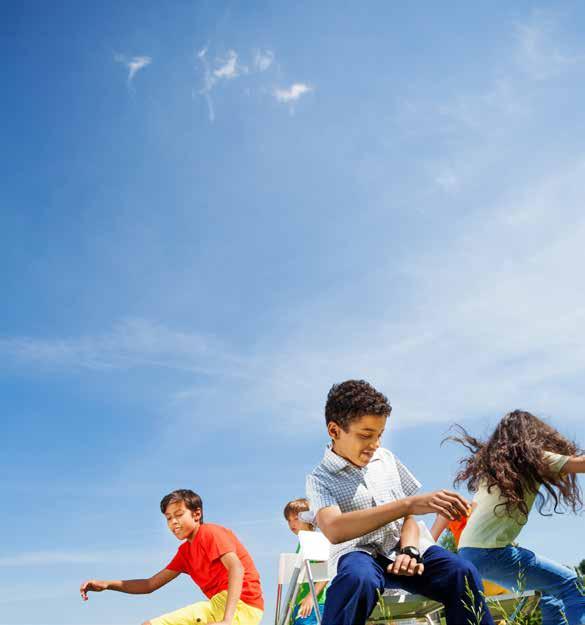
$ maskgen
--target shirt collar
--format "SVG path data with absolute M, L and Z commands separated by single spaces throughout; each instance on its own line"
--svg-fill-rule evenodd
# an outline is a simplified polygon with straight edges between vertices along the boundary
M 360 470 L 366 469 L 372 462 L 380 459 L 379 454 L 379 449 L 377 449 L 369 463 L 364 467 L 361 468 L 357 467 L 347 460 L 332 451 L 332 447 L 330 443 L 326 448 L 322 462 L 323 467 L 330 472 L 337 473 L 348 467 Z

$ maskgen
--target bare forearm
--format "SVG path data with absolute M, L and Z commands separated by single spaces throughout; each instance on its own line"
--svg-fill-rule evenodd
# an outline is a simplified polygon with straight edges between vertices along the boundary
M 319 595 L 324 588 L 326 587 L 328 582 L 326 581 L 319 581 L 321 582 L 316 582 L 315 585 L 316 594 Z
M 119 580 L 107 581 L 107 590 L 111 590 L 131 594 L 148 594 L 155 590 L 150 579 L 136 579 L 134 580 Z
M 404 521 L 401 533 L 400 546 L 403 547 L 411 546 L 419 548 L 419 541 L 420 533 L 418 525 L 415 518 L 409 516 Z
M 579 456 L 570 457 L 563 467 L 563 472 L 568 473 L 585 473 L 585 455 Z
M 441 535 L 445 530 L 448 526 L 449 520 L 441 515 L 437 515 L 430 531 L 432 536 L 435 541 L 437 541 Z
M 241 595 L 243 583 L 244 570 L 242 564 L 230 566 L 228 573 L 228 585 L 225 611 L 223 621 L 232 623 L 234 617 L 238 601 Z
M 360 537 L 381 527 L 386 524 L 403 517 L 409 513 L 409 499 L 402 499 L 386 504 L 363 510 L 354 511 L 340 514 L 329 520 L 323 528 L 319 522 L 321 529 L 328 539 L 334 544 Z

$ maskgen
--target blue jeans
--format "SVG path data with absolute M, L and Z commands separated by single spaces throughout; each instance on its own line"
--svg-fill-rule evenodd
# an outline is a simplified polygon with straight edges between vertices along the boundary
M 467 547 L 460 550 L 459 554 L 474 565 L 484 578 L 510 589 L 518 589 L 520 580 L 521 590 L 539 590 L 542 594 L 540 604 L 542 615 L 542 625 L 585 625 L 585 595 L 575 572 L 568 568 L 537 555 L 531 551 L 520 547 L 506 546 L 508 547 L 488 549 Z
M 358 551 L 348 553 L 340 558 L 336 575 L 331 582 L 328 590 L 323 617 L 323 625 L 363 625 L 378 601 L 377 591 L 383 592 L 385 588 L 398 588 L 442 602 L 445 606 L 446 621 L 448 625 L 465 625 L 471 616 L 468 608 L 464 605 L 467 586 L 473 594 L 473 602 L 476 608 L 483 607 L 484 613 L 480 625 L 494 625 L 494 621 L 486 607 L 482 594 L 483 586 L 475 567 L 461 558 L 438 546 L 432 546 L 423 554 L 424 571 L 422 575 L 410 576 L 398 576 L 385 572 L 389 561 L 382 557 L 375 558 L 367 553 Z
M 292 616 L 292 621 L 293 625 L 317 625 L 316 613 L 314 607 L 309 616 L 303 618 L 298 616 L 300 605 L 296 605 L 294 609 Z M 324 608 L 323 604 L 318 604 L 318 607 L 322 617 Z

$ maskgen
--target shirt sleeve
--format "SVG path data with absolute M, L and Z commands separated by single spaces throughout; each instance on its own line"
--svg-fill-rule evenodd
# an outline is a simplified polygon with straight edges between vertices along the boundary
M 187 572 L 184 565 L 184 559 L 179 549 L 176 554 L 169 564 L 168 564 L 165 569 L 181 573 Z
M 320 509 L 338 505 L 336 500 L 329 488 L 318 478 L 311 474 L 306 477 L 306 494 L 309 501 L 311 511 L 316 514 Z
M 405 496 L 412 496 L 421 488 L 421 484 L 408 469 L 405 465 L 404 465 L 395 457 L 396 465 L 400 480 L 401 486 Z
M 211 562 L 220 558 L 224 555 L 229 552 L 237 553 L 238 549 L 238 542 L 234 535 L 228 529 L 217 527 L 212 528 L 208 526 L 206 531 L 202 537 L 202 545 Z
M 567 456 L 548 451 L 544 451 L 543 454 L 545 459 L 549 464 L 552 471 L 559 474 L 569 459 L 569 456 Z

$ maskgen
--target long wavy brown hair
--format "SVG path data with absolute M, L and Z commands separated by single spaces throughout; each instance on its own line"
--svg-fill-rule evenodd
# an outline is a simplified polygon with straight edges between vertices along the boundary
M 454 480 L 455 486 L 465 482 L 470 492 L 477 492 L 480 482 L 484 483 L 489 493 L 496 486 L 505 501 L 495 507 L 504 506 L 506 514 L 512 517 L 519 511 L 524 517 L 528 517 L 529 509 L 524 498 L 526 492 L 537 493 L 538 512 L 546 516 L 552 516 L 544 510 L 550 505 L 555 513 L 563 513 L 565 508 L 576 512 L 583 507 L 581 491 L 575 474 L 564 474 L 553 471 L 542 452 L 547 451 L 569 456 L 580 455 L 581 451 L 576 444 L 563 436 L 555 429 L 529 412 L 515 410 L 502 418 L 492 435 L 485 441 L 473 437 L 460 425 L 453 426 L 457 433 L 444 439 L 460 443 L 472 453 L 459 461 L 460 469 Z M 539 490 L 542 484 L 545 492 Z

